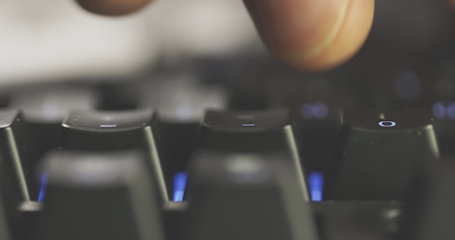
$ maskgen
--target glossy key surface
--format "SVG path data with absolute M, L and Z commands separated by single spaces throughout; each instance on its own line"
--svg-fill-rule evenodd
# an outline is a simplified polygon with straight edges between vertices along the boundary
M 284 151 L 288 151 L 292 149 L 289 145 L 295 145 L 293 131 L 289 112 L 285 110 L 273 110 L 269 111 L 244 111 L 240 112 L 232 111 L 208 111 L 202 123 L 200 136 L 198 136 L 198 146 L 205 149 L 238 151 L 267 150 L 274 150 L 279 149 Z
M 168 196 L 166 186 L 172 186 L 171 178 L 169 170 L 165 162 L 160 161 L 159 151 L 156 140 L 156 135 L 154 126 L 155 122 L 155 116 L 152 110 L 136 110 L 132 111 L 100 112 L 71 112 L 63 122 L 59 140 L 59 147 L 66 150 L 87 150 L 100 152 L 107 151 L 129 150 L 140 149 L 148 153 L 148 167 L 154 174 L 157 177 L 156 182 L 163 195 L 163 199 L 167 200 Z
M 191 196 L 188 204 L 189 208 L 185 219 L 185 236 L 189 239 L 251 239 L 305 239 L 314 240 L 318 239 L 314 220 L 305 190 L 306 186 L 301 185 L 290 161 L 286 161 L 278 155 L 234 154 L 208 154 L 199 156 L 193 163 L 190 173 L 192 177 L 191 186 Z
M 46 172 L 49 176 L 44 207 L 33 227 L 34 232 L 32 239 L 122 239 L 136 239 L 140 240 L 153 239 L 160 240 L 164 237 L 162 232 L 160 208 L 160 198 L 154 191 L 154 179 L 145 168 L 143 156 L 134 152 L 94 153 L 56 152 L 48 155 L 43 163 L 41 171 Z
M 299 150 L 298 140 L 296 139 L 289 113 L 287 110 L 271 110 L 269 111 L 207 111 L 206 115 L 202 123 L 201 129 L 196 144 L 197 151 L 216 151 L 238 153 L 252 153 L 277 152 L 286 156 L 291 160 L 302 184 L 305 180 L 304 160 Z
M 167 74 L 160 75 L 142 84 L 137 97 L 139 106 L 145 108 L 151 108 L 158 112 L 160 129 L 160 139 L 162 150 L 163 160 L 169 163 L 172 172 L 186 171 L 188 166 L 189 161 L 202 120 L 207 110 L 225 110 L 228 106 L 228 99 L 225 89 L 214 86 L 207 86 L 198 82 L 196 78 L 190 74 L 186 75 L 172 72 Z
M 2 164 L 5 169 L 3 174 L 7 174 L 15 196 L 16 200 L 25 201 L 37 200 L 38 196 L 38 184 L 34 179 L 33 173 L 37 158 L 36 153 L 29 134 L 28 130 L 23 122 L 23 118 L 19 111 L 11 109 L 12 110 L 0 110 L 0 149 L 2 156 Z
M 41 86 L 26 88 L 13 92 L 12 96 L 9 102 L 8 106 L 22 110 L 25 123 L 29 130 L 39 158 L 40 158 L 48 151 L 57 147 L 57 141 L 61 123 L 65 118 L 70 110 L 78 110 L 89 111 L 94 109 L 99 106 L 100 98 L 94 89 L 80 87 L 60 86 L 54 86 Z
M 343 113 L 343 121 L 344 125 L 339 140 L 337 150 L 332 161 L 328 175 L 328 185 L 326 189 L 327 199 L 340 200 L 402 200 L 409 186 L 413 170 L 426 162 L 433 161 L 438 157 L 439 153 L 430 115 L 424 111 L 407 111 L 375 114 L 356 110 L 348 110 Z

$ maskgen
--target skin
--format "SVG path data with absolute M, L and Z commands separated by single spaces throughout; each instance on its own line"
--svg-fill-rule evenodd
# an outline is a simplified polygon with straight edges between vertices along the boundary
M 358 51 L 365 41 L 372 26 L 374 11 L 374 0 L 243 0 L 255 24 L 262 39 L 275 56 L 290 65 L 304 70 L 323 70 L 331 68 L 343 63 L 348 60 Z M 132 13 L 147 5 L 152 0 L 76 0 L 82 7 L 91 12 L 104 15 L 117 16 Z M 449 0 L 451 4 L 455 7 L 455 0 Z
M 374 10 L 374 0 L 244 0 L 247 7 L 257 27 L 262 38 L 271 51 L 279 58 L 290 65 L 309 70 L 323 70 L 340 64 L 352 57 L 362 45 L 367 37 L 372 25 Z
M 152 0 L 75 0 L 80 6 L 88 11 L 96 14 L 112 16 L 117 16 L 129 14 L 134 12 L 140 9 L 149 4 Z

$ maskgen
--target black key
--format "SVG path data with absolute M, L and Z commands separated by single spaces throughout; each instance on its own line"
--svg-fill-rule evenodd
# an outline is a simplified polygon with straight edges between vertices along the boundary
M 110 153 L 84 153 L 56 152 L 47 156 L 43 164 L 42 171 L 48 173 L 49 179 L 46 194 L 46 201 L 41 214 L 35 223 L 32 239 L 41 240 L 55 240 L 59 239 L 74 240 L 78 239 L 93 240 L 107 239 L 116 240 L 164 240 L 161 218 L 160 203 L 159 197 L 154 194 L 153 178 L 144 169 L 144 160 L 142 155 L 136 152 Z
M 190 174 L 193 176 L 190 188 L 192 193 L 188 203 L 188 210 L 185 220 L 185 238 L 191 240 L 202 240 L 217 239 L 221 240 L 234 239 L 242 240 L 257 239 L 281 239 L 285 240 L 296 239 L 314 240 L 318 239 L 312 209 L 305 192 L 305 186 L 300 184 L 290 160 L 285 157 L 278 155 L 236 154 L 206 154 L 197 156 L 191 168 Z
M 70 110 L 88 110 L 95 109 L 98 105 L 99 100 L 97 95 L 94 91 L 80 88 L 62 87 L 38 87 L 27 89 L 14 93 L 10 101 L 9 106 L 14 108 L 21 109 L 24 114 L 24 120 L 30 131 L 37 149 L 38 159 L 47 151 L 57 146 L 58 133 L 62 122 Z
M 455 190 L 452 185 L 455 181 L 455 163 L 449 161 L 445 162 L 441 161 L 427 166 L 419 171 L 415 176 L 410 193 L 407 198 L 401 219 L 401 225 L 398 233 L 399 239 L 406 240 L 431 240 L 436 239 L 441 240 L 452 239 L 455 234 L 455 229 L 453 226 L 453 221 L 455 218 L 455 210 L 452 205 L 455 201 Z
M 292 161 L 298 174 L 300 180 L 303 185 L 304 179 L 304 174 L 301 161 L 302 161 L 296 140 L 289 113 L 287 110 L 272 110 L 268 111 L 250 111 L 246 112 L 222 111 L 207 111 L 206 115 L 202 124 L 200 134 L 197 141 L 197 149 L 214 151 L 258 153 L 263 152 L 278 152 L 289 157 Z
M 177 76 L 173 75 L 157 77 L 143 85 L 140 90 L 139 99 L 139 106 L 143 108 L 151 108 L 157 111 L 159 115 L 160 129 L 160 141 L 162 148 L 163 161 L 166 161 L 170 165 L 172 173 L 186 171 L 191 154 L 198 131 L 206 110 L 211 109 L 227 109 L 227 100 L 226 93 L 219 88 L 204 86 L 188 78 L 188 74 Z
M 62 149 L 69 150 L 100 151 L 140 149 L 148 153 L 148 166 L 156 177 L 157 187 L 161 193 L 164 201 L 168 199 L 166 186 L 172 185 L 171 178 L 164 177 L 171 175 L 168 171 L 169 168 L 165 166 L 162 167 L 162 163 L 167 164 L 164 162 L 160 162 L 157 145 L 155 140 L 156 118 L 151 110 L 136 110 L 134 111 L 96 112 L 83 111 L 83 112 L 74 111 L 69 113 L 67 118 L 63 122 L 59 139 L 59 145 Z
M 290 110 L 296 125 L 297 138 L 301 141 L 302 148 L 305 153 L 305 167 L 308 172 L 317 172 L 320 174 L 327 169 L 327 165 L 333 156 L 341 127 L 340 110 L 354 105 L 353 94 L 346 88 L 349 84 L 345 83 L 340 74 L 335 74 L 337 77 L 332 77 L 326 73 L 314 75 L 300 74 L 286 76 L 286 74 L 281 74 L 270 78 L 268 89 L 269 104 L 273 107 L 282 107 Z
M 137 111 L 73 111 L 68 114 L 67 118 L 63 121 L 59 141 L 59 146 L 65 149 L 101 150 L 122 149 L 127 149 L 141 146 L 144 140 L 144 129 L 150 128 L 154 119 L 154 115 L 152 111 L 146 110 L 139 110 Z
M 23 122 L 21 114 L 16 110 L 0 110 L 0 150 L 3 156 L 3 167 L 8 170 L 3 174 L 9 175 L 10 184 L 13 186 L 16 201 L 27 201 L 36 200 L 38 196 L 38 185 L 33 176 L 32 176 L 34 160 L 36 157 L 33 146 L 30 142 L 28 134 Z
M 413 169 L 426 162 L 434 160 L 438 157 L 438 149 L 432 125 L 431 116 L 426 111 L 411 110 L 377 114 L 353 110 L 343 112 L 343 119 L 344 125 L 340 137 L 336 153 L 331 166 L 326 194 L 328 199 L 341 200 L 402 200 L 409 186 Z
M 216 111 L 208 110 L 202 123 L 200 136 L 198 138 L 198 147 L 202 149 L 241 152 L 264 151 L 262 150 L 272 151 L 276 150 L 281 151 L 288 152 L 292 151 L 292 154 L 298 154 L 296 149 L 293 129 L 290 118 L 289 112 L 285 110 L 255 111 Z

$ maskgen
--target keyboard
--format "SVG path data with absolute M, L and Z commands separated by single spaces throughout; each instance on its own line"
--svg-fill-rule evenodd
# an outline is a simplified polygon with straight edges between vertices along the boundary
M 445 240 L 454 236 L 455 167 L 453 159 L 455 138 L 455 83 L 450 72 L 435 68 L 397 65 L 365 69 L 356 59 L 342 67 L 323 73 L 301 73 L 264 58 L 206 58 L 193 59 L 191 65 L 173 65 L 156 67 L 128 81 L 71 81 L 63 83 L 26 85 L 11 87 L 0 96 L 0 240 L 246 240 Z

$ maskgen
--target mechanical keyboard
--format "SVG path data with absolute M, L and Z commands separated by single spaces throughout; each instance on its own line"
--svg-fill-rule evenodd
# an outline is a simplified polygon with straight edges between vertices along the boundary
M 453 237 L 455 166 L 453 162 L 455 135 L 455 83 L 437 68 L 398 66 L 367 70 L 385 78 L 379 83 L 375 80 L 366 80 L 359 61 L 353 61 L 340 68 L 325 73 L 301 73 L 263 59 L 193 59 L 190 66 L 167 66 L 154 68 L 130 81 L 113 82 L 101 81 L 77 81 L 58 84 L 40 84 L 11 87 L 0 99 L 0 240 L 252 240 L 445 240 Z

